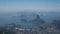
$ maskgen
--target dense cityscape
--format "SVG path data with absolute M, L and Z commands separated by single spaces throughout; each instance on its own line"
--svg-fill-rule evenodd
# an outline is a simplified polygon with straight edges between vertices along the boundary
M 14 23 L 8 24 L 3 25 L 3 27 L 1 24 L 0 29 L 0 34 L 60 34 L 60 21 L 59 20 L 55 20 L 50 24 L 44 23 L 46 22 L 42 20 L 39 15 L 36 15 L 36 18 L 28 22 L 33 23 L 37 26 L 39 27 L 35 28 L 22 28 L 21 25 L 18 25 Z M 20 19 L 25 22 L 26 22 L 26 19 Z

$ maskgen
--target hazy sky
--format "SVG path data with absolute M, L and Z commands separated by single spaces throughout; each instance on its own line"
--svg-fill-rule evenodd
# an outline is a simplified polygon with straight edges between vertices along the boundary
M 46 11 L 44 10 L 48 11 L 46 10 L 51 11 L 49 10 L 54 11 L 59 10 L 60 12 L 60 0 L 0 0 L 0 11 L 14 11 L 18 10 L 16 11 L 21 10 L 43 10 Z

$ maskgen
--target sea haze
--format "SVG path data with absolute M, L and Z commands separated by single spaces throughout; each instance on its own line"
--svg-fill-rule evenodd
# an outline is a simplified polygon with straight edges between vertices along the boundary
M 53 21 L 51 20 L 60 19 L 60 12 L 50 12 L 52 11 L 48 12 L 37 12 L 39 11 L 35 12 L 23 11 L 24 12 L 20 11 L 21 12 L 17 11 L 18 12 L 0 12 L 0 25 L 8 24 L 13 23 L 19 24 L 23 26 L 23 27 L 32 27 L 30 28 L 35 27 L 35 25 L 31 23 L 23 22 L 19 19 L 23 19 L 23 18 L 27 20 L 27 21 L 35 19 L 37 14 L 40 15 L 41 20 L 42 19 L 47 23 L 51 23 Z M 27 26 L 27 25 L 28 25 L 29 26 Z

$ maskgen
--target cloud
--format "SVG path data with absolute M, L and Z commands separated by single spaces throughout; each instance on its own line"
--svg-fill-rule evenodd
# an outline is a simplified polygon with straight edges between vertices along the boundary
M 42 6 L 44 5 L 40 6 L 39 5 L 37 6 L 32 5 L 34 6 L 11 6 L 1 7 L 0 5 L 0 11 L 17 11 L 21 10 L 19 11 L 23 10 L 21 11 L 27 10 L 31 10 L 42 11 L 60 11 L 60 5 L 58 3 L 58 5 L 46 6 L 47 5 Z

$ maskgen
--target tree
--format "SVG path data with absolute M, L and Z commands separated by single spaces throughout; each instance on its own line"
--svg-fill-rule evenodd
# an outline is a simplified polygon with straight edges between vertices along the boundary
M 0 27 L 0 34 L 3 34 L 3 32 L 6 34 L 15 34 L 15 33 L 9 30 L 8 30 L 5 28 Z
M 60 30 L 60 20 L 53 20 L 52 24 L 55 28 Z

